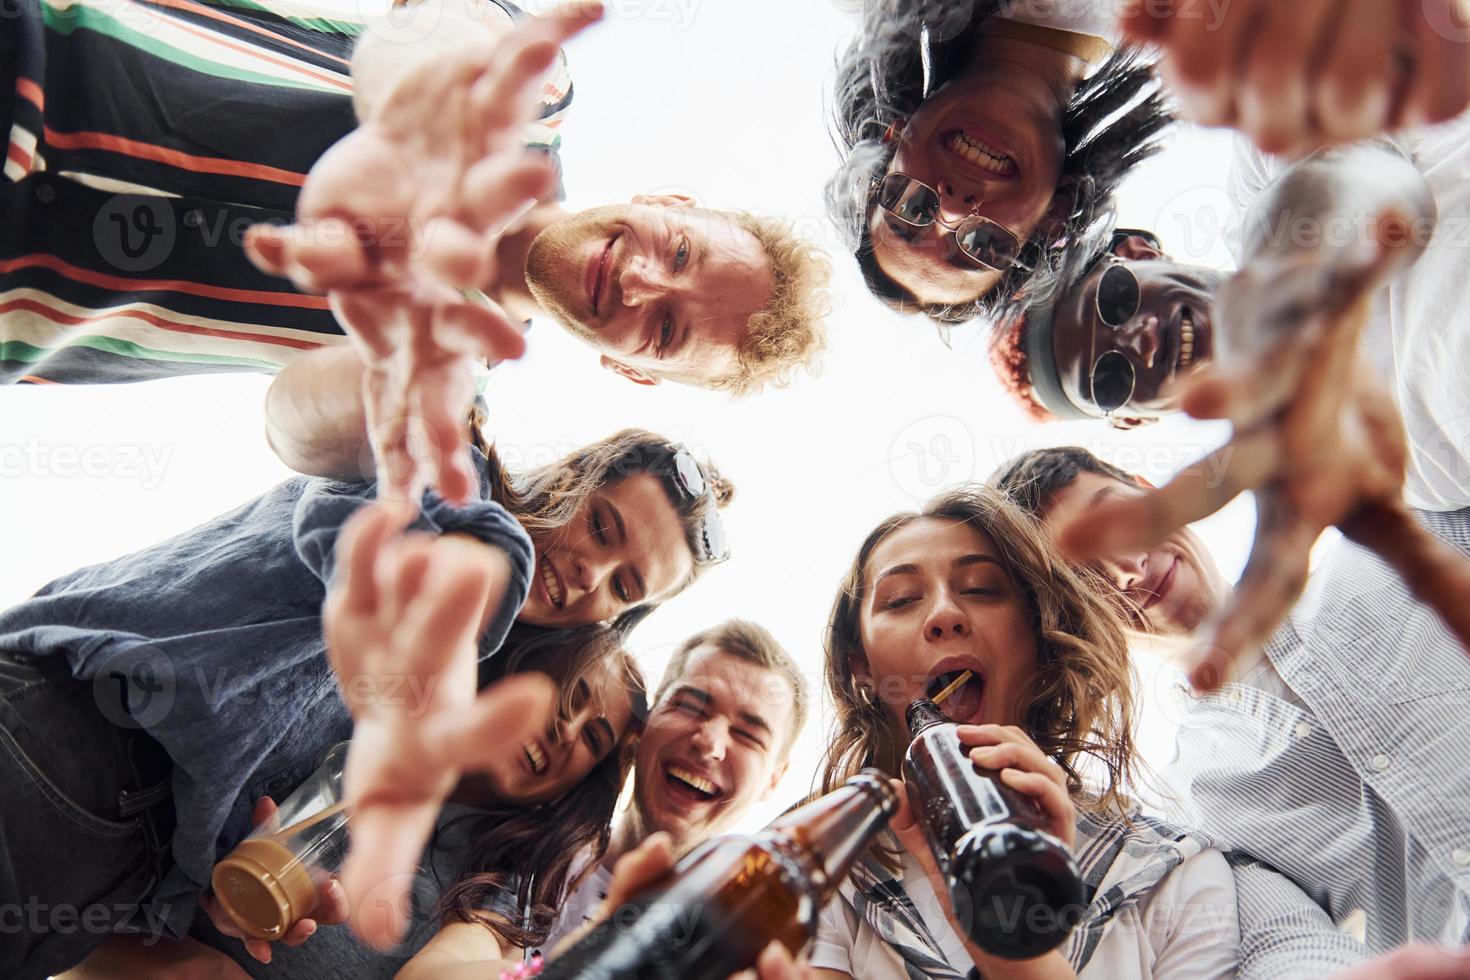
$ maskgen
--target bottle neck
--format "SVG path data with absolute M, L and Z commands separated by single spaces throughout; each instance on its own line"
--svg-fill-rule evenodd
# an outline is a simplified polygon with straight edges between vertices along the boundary
M 880 772 L 865 771 L 831 792 L 773 822 L 760 836 L 776 849 L 804 866 L 820 901 L 829 899 L 858 858 L 897 810 L 897 797 Z
M 916 738 L 923 732 L 938 725 L 953 723 L 942 712 L 938 705 L 928 698 L 919 698 L 912 702 L 907 710 L 906 719 L 911 737 Z

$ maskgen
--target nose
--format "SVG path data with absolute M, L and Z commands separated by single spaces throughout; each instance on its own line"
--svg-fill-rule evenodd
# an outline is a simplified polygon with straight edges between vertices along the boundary
M 982 195 L 957 188 L 949 181 L 940 181 L 938 185 L 940 204 L 939 216 L 943 224 L 952 227 L 973 213 L 983 202 Z
M 1122 591 L 1128 591 L 1143 581 L 1147 575 L 1148 558 L 1146 552 L 1112 557 L 1101 562 L 1104 575 Z
M 955 601 L 947 589 L 937 593 L 936 599 L 931 607 L 924 623 L 924 634 L 927 641 L 936 642 L 951 637 L 964 637 L 970 635 L 971 631 L 966 613 Z
M 662 270 L 659 264 L 641 255 L 634 255 L 627 262 L 619 277 L 619 283 L 623 303 L 628 306 L 640 306 L 656 300 L 662 296 L 667 284 Z
M 1139 364 L 1146 368 L 1152 368 L 1156 357 L 1162 346 L 1162 324 L 1158 316 L 1148 313 L 1141 313 L 1116 330 L 1115 343 L 1118 348 L 1132 352 Z
M 728 727 L 722 719 L 709 718 L 698 727 L 691 737 L 691 743 L 702 758 L 713 761 L 722 761 L 725 756 L 729 739 Z
M 588 704 L 583 706 L 568 717 L 559 717 L 551 734 L 552 743 L 559 746 L 572 746 L 580 736 L 582 730 L 589 721 L 593 715 L 592 705 Z
M 583 594 L 595 594 L 617 567 L 617 557 L 612 554 L 598 551 L 588 554 L 579 554 L 574 557 L 572 563 L 571 586 Z

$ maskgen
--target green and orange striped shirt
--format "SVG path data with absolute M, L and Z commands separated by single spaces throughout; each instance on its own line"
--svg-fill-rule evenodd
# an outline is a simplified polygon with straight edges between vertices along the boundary
M 349 61 L 364 20 L 265 0 L 0 0 L 8 15 L 0 46 L 0 92 L 0 131 L 9 134 L 0 192 L 0 383 L 111 383 L 217 371 L 275 371 L 300 352 L 346 340 L 322 296 L 299 293 L 288 282 L 257 271 L 241 249 L 245 229 L 260 221 L 289 222 L 306 173 L 325 150 L 355 127 Z M 541 118 L 526 132 L 526 144 L 555 153 L 572 90 L 564 59 L 545 85 Z M 492 0 L 517 17 L 521 12 L 502 0 Z

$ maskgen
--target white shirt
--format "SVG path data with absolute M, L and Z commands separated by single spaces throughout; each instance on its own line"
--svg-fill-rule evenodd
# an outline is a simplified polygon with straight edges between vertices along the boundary
M 542 949 L 548 952 L 553 951 L 566 937 L 586 924 L 597 914 L 606 898 L 612 877 L 611 871 L 599 863 L 574 891 L 566 896 L 556 922 L 549 932 Z M 585 866 L 585 858 L 574 864 L 571 874 L 575 877 Z
M 1364 350 L 1389 385 L 1406 427 L 1410 452 L 1405 497 L 1411 507 L 1431 511 L 1448 511 L 1470 506 L 1470 385 L 1465 376 L 1470 367 L 1470 171 L 1470 118 L 1469 114 L 1443 125 L 1390 138 L 1412 161 L 1427 180 L 1439 211 L 1439 228 L 1423 256 L 1376 297 L 1363 340 Z M 1241 219 L 1258 196 L 1290 165 L 1287 161 L 1265 155 L 1239 137 L 1228 190 Z
M 1238 917 L 1233 874 L 1220 851 L 1209 849 L 1187 859 L 1135 905 L 1117 915 L 1079 977 L 1083 980 L 1206 980 L 1234 977 L 1239 945 Z M 909 980 L 900 956 L 839 899 L 829 903 L 822 911 L 810 958 L 810 966 L 838 971 L 863 980 Z M 973 963 L 946 919 L 935 894 L 915 862 L 904 853 L 903 886 L 944 952 L 947 962 L 963 974 Z M 1112 883 L 1104 880 L 1102 890 Z

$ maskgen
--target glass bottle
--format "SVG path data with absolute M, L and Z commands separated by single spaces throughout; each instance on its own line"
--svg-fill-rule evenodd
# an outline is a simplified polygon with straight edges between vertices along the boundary
M 349 813 L 342 799 L 342 780 L 349 744 L 343 741 L 329 750 L 318 769 L 279 804 L 276 814 L 214 866 L 211 885 L 220 904 L 245 933 L 256 938 L 274 941 L 285 936 L 294 924 L 314 912 L 320 889 L 328 874 L 339 869 L 347 849 Z
M 1045 831 L 1045 818 L 1033 801 L 1002 783 L 997 771 L 978 769 L 958 737 L 957 728 L 928 697 L 917 699 L 909 706 L 906 718 L 913 739 L 902 766 L 911 804 L 949 889 L 953 910 L 961 923 L 969 922 L 968 936 L 987 953 L 1007 959 L 1031 959 L 1055 949 L 1066 939 L 1085 906 L 1083 885 L 1076 865 L 1064 843 Z
M 731 835 L 714 839 L 686 855 L 662 882 L 637 896 L 546 967 L 541 980 L 689 980 L 726 977 L 752 966 L 771 940 L 780 940 L 795 956 L 814 935 L 819 911 L 897 808 L 897 798 L 883 774 L 867 769 L 830 793 L 788 813 L 754 836 Z

